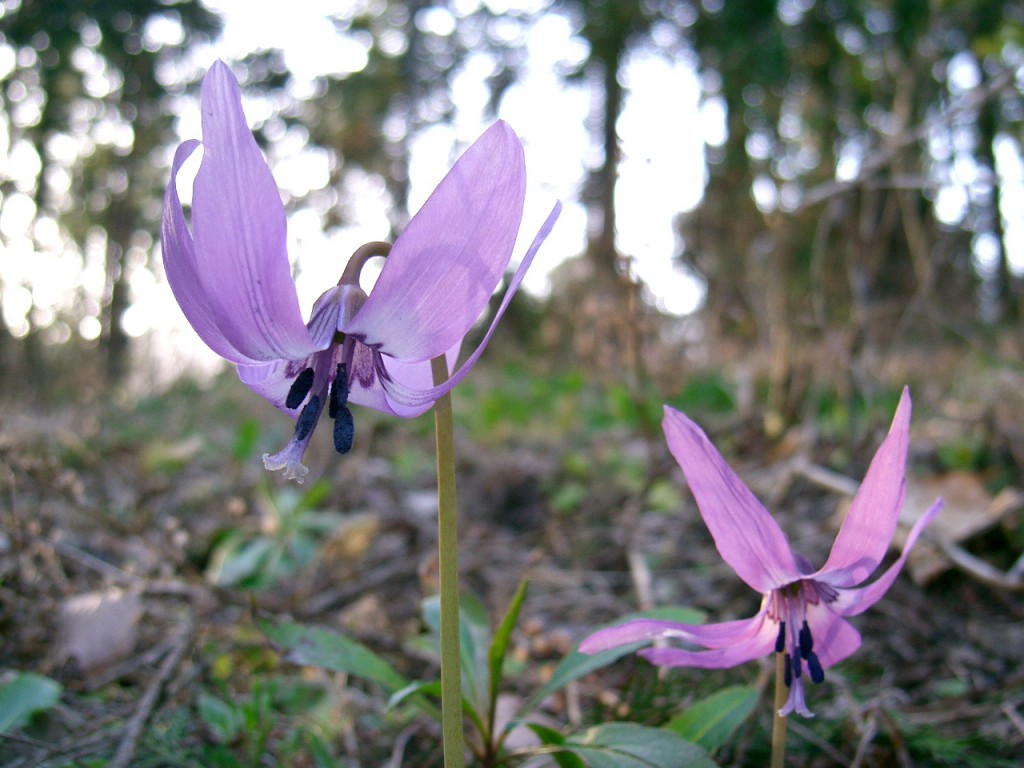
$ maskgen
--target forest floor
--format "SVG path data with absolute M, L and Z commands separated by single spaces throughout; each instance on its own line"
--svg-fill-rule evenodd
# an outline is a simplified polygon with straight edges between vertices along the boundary
M 423 631 L 421 604 L 437 584 L 432 416 L 402 423 L 356 408 L 356 449 L 342 459 L 331 453 L 328 434 L 314 435 L 309 481 L 300 487 L 263 471 L 259 455 L 283 447 L 291 425 L 226 374 L 203 386 L 183 382 L 157 397 L 5 402 L 0 411 L 0 747 L 0 766 L 440 765 L 437 727 L 403 707 L 389 708 L 375 683 L 293 662 L 264 633 L 265 622 L 291 621 L 345 632 L 414 680 L 435 677 L 437 664 L 412 641 Z M 661 404 L 574 374 L 540 374 L 512 366 L 475 371 L 455 397 L 462 588 L 480 598 L 496 624 L 522 578 L 529 589 L 511 644 L 507 693 L 512 702 L 528 696 L 588 631 L 638 609 L 681 604 L 703 610 L 711 622 L 749 616 L 759 601 L 721 560 L 659 432 Z M 864 646 L 808 693 L 815 719 L 791 718 L 789 747 L 794 766 L 1011 766 L 1024 759 L 1024 371 L 1007 366 L 949 391 L 916 390 L 906 515 L 920 515 L 939 493 L 947 499 L 943 519 L 883 601 L 854 620 Z M 899 391 L 894 387 L 854 406 L 828 391 L 817 394 L 803 422 L 769 440 L 763 407 L 738 410 L 731 383 L 719 373 L 695 376 L 672 401 L 705 425 L 712 439 L 812 563 L 824 561 L 849 495 L 888 426 Z M 660 725 L 689 702 L 731 684 L 771 691 L 768 661 L 723 671 L 657 670 L 630 655 L 544 702 L 540 713 L 553 729 L 579 728 L 613 718 Z M 722 766 L 759 766 L 766 762 L 771 707 L 768 693 L 712 756 Z

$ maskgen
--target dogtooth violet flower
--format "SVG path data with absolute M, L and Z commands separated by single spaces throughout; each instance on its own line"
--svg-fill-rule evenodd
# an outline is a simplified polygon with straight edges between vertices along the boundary
M 845 619 L 863 612 L 882 598 L 900 572 L 919 535 L 941 509 L 940 499 L 913 525 L 898 559 L 872 584 L 859 587 L 879 565 L 892 540 L 905 496 L 905 474 L 911 407 L 909 392 L 904 388 L 890 431 L 875 455 L 854 498 L 824 566 L 816 571 L 804 557 L 793 552 L 782 529 L 719 455 L 701 429 L 685 415 L 666 406 L 663 427 L 670 450 L 681 467 L 702 516 L 723 559 L 747 585 L 764 596 L 759 610 L 752 618 L 698 626 L 659 620 L 636 620 L 595 632 L 582 642 L 579 650 L 590 654 L 642 641 L 673 640 L 705 649 L 695 650 L 665 645 L 638 652 L 654 665 L 673 667 L 727 668 L 774 653 L 784 653 L 784 680 L 790 691 L 780 716 L 794 712 L 810 718 L 802 682 L 807 675 L 815 683 L 823 682 L 826 670 L 854 652 L 861 645 L 861 634 Z
M 280 194 L 243 114 L 239 84 L 225 63 L 215 62 L 204 78 L 201 90 L 203 153 L 193 189 L 191 228 L 187 225 L 175 183 L 181 166 L 200 144 L 196 139 L 183 142 L 176 151 L 165 196 L 161 235 L 167 281 L 188 322 L 211 349 L 235 365 L 244 384 L 295 419 L 294 436 L 280 453 L 264 456 L 265 466 L 300 482 L 306 473 L 302 457 L 324 409 L 334 421 L 334 445 L 341 454 L 351 449 L 354 432 L 350 403 L 403 417 L 418 416 L 460 381 L 478 359 L 561 209 L 557 203 L 527 250 L 479 346 L 444 383 L 434 387 L 430 360 L 444 354 L 451 372 L 465 335 L 485 310 L 509 263 L 521 222 L 525 195 L 525 170 L 522 143 L 507 124 L 498 120 L 462 155 L 393 244 L 371 242 L 356 251 L 338 282 L 315 301 L 308 323 L 303 323 L 286 247 L 286 217 Z M 360 267 L 373 255 L 387 256 L 382 271 L 368 296 L 359 286 Z

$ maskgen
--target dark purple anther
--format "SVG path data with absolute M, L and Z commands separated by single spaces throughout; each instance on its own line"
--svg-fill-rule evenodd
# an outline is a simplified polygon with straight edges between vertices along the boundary
M 354 440 L 354 423 L 352 414 L 348 407 L 342 405 L 336 413 L 333 434 L 335 448 L 339 454 L 343 455 L 347 453 L 351 450 Z
M 328 414 L 331 419 L 336 418 L 341 408 L 347 404 L 349 392 L 347 367 L 345 363 L 339 363 L 336 369 L 335 376 L 331 386 L 328 408 Z
M 286 399 L 285 404 L 288 409 L 295 409 L 305 400 L 311 389 L 314 381 L 314 369 L 311 367 L 307 367 L 297 376 L 288 392 Z
M 800 652 L 806 659 L 813 650 L 813 639 L 807 622 L 804 620 L 798 636 Z
M 785 636 L 786 622 L 782 621 L 779 626 L 779 630 L 774 649 L 776 653 L 782 653 L 785 647 Z
M 316 423 L 319 415 L 320 407 L 320 396 L 314 395 L 302 410 L 296 422 L 295 431 L 295 440 L 302 441 L 307 437 Z
M 810 677 L 814 683 L 819 684 L 825 680 L 825 674 L 816 653 L 811 652 L 806 656 Z

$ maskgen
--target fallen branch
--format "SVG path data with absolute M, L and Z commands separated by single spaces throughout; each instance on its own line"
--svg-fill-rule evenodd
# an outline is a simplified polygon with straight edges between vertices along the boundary
M 926 531 L 925 539 L 936 546 L 955 566 L 968 575 L 987 585 L 1012 591 L 1024 591 L 1024 580 L 1019 573 L 1001 571 L 980 558 L 939 536 L 933 535 Z
M 138 707 L 126 726 L 116 753 L 106 768 L 128 768 L 133 758 L 143 729 L 157 701 L 160 690 L 179 664 L 189 644 L 192 628 L 189 621 L 179 632 L 159 668 L 155 677 L 151 680 L 139 702 Z

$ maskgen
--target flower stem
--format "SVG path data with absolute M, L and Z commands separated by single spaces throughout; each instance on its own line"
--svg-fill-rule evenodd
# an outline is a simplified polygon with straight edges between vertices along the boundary
M 442 728 L 444 768 L 461 768 L 464 764 L 459 618 L 457 516 L 452 408 L 450 394 L 444 394 L 434 403 L 437 455 L 440 611 Z M 447 358 L 442 355 L 432 360 L 432 372 L 435 387 L 444 382 L 448 376 Z
M 776 673 L 774 703 L 772 739 L 771 768 L 784 768 L 785 762 L 785 746 L 787 719 L 778 713 L 785 705 L 788 693 L 785 683 L 785 653 L 776 653 Z

